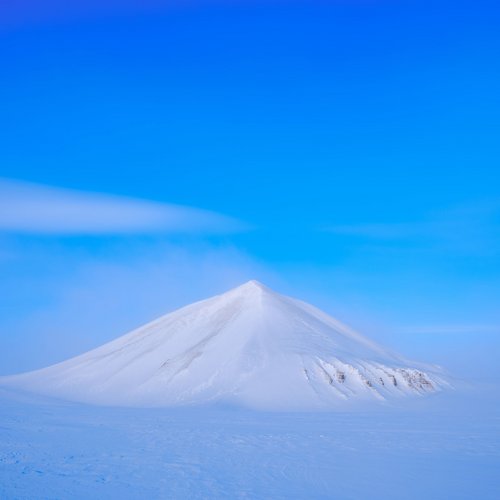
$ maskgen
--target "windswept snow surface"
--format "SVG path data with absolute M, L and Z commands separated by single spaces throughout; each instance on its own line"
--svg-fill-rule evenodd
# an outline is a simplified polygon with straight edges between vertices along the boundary
M 166 406 L 198 404 L 219 401 L 264 410 L 296 410 L 329 409 L 366 401 L 384 401 L 389 399 L 436 392 L 447 386 L 438 369 L 411 362 L 379 346 L 311 305 L 276 293 L 256 281 L 251 281 L 224 294 L 182 308 L 90 352 L 56 365 L 38 371 L 0 379 L 0 383 L 66 399 L 94 404 L 128 406 Z
M 476 389 L 469 395 L 452 391 L 433 397 L 399 401 L 400 408 L 350 412 L 267 412 L 205 406 L 193 408 L 116 408 L 57 401 L 0 389 L 0 498 L 4 500 L 25 499 L 180 499 L 248 499 L 419 500 L 495 500 L 499 499 L 500 441 L 500 403 L 478 401 Z

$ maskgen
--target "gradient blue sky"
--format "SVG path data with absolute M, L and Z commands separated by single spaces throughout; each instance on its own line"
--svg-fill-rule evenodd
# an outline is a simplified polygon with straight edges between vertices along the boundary
M 500 34 L 500 6 L 490 1 L 265 1 L 117 2 L 20 1 L 0 8 L 1 69 L 0 192 L 0 374 L 43 366 L 97 345 L 173 308 L 255 277 L 282 291 L 312 301 L 360 330 L 413 356 L 440 362 L 455 370 L 466 365 L 466 356 L 483 357 L 495 365 L 500 351 Z

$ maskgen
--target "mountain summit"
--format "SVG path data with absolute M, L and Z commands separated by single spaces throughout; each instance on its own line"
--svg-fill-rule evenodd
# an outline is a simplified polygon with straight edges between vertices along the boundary
M 0 379 L 2 383 L 53 396 L 95 404 L 135 406 L 163 406 L 197 404 L 219 401 L 262 409 L 311 409 L 341 406 L 348 401 L 377 400 L 436 392 L 446 385 L 435 369 L 411 362 L 385 349 L 316 308 L 304 302 L 278 294 L 260 283 L 253 280 L 223 294 L 186 306 L 85 354 L 41 370 Z

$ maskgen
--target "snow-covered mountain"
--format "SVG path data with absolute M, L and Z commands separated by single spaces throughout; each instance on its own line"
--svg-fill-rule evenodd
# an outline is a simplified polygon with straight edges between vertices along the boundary
M 219 401 L 263 409 L 309 409 L 339 407 L 350 401 L 387 399 L 393 397 L 425 394 L 441 390 L 447 384 L 436 369 L 413 363 L 379 346 L 318 309 L 304 302 L 278 294 L 256 281 L 251 281 L 224 294 L 186 306 L 100 347 L 77 357 L 41 370 L 0 379 L 0 383 L 62 398 L 102 405 L 157 406 L 196 404 Z

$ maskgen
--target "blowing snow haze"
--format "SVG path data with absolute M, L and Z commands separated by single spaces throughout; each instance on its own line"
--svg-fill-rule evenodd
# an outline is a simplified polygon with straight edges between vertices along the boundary
M 36 371 L 0 379 L 5 384 L 65 399 L 97 404 L 133 406 L 166 406 L 200 404 L 218 401 L 259 409 L 285 410 L 294 409 L 333 409 L 355 401 L 381 401 L 436 392 L 448 385 L 439 373 L 439 369 L 410 361 L 381 347 L 320 310 L 304 302 L 278 294 L 256 281 L 250 281 L 223 294 L 183 307 L 96 349 L 61 363 Z

